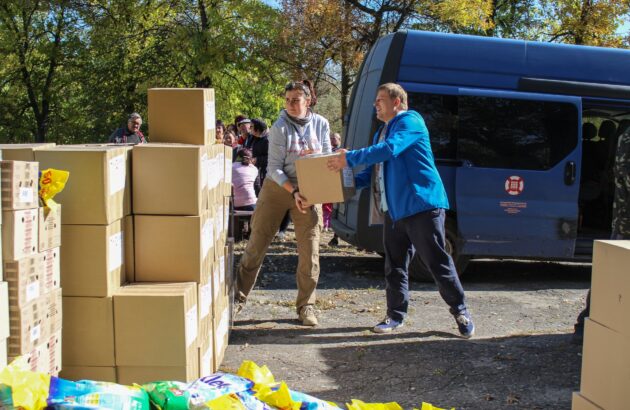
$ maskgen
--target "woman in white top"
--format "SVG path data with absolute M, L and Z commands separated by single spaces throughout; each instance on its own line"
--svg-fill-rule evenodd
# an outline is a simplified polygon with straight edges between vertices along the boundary
M 322 217 L 321 206 L 309 204 L 299 191 L 295 166 L 295 161 L 301 156 L 313 153 L 331 153 L 329 122 L 325 118 L 313 112 L 310 107 L 316 104 L 316 96 L 311 83 L 307 80 L 290 82 L 285 88 L 285 110 L 281 111 L 279 118 L 270 129 L 267 174 L 252 219 L 252 232 L 238 269 L 237 290 L 235 309 L 236 314 L 243 308 L 247 297 L 253 288 L 268 247 L 277 231 L 284 214 L 289 211 L 294 224 L 298 253 L 298 264 L 296 276 L 298 290 L 296 305 L 298 316 L 303 325 L 314 326 L 318 324 L 314 308 L 316 299 L 315 292 L 319 275 L 319 243 Z

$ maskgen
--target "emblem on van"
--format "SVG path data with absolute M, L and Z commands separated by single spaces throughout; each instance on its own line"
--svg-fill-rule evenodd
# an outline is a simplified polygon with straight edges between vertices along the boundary
M 524 188 L 524 181 L 522 177 L 518 176 L 511 176 L 505 180 L 505 190 L 508 194 L 513 196 L 521 194 Z

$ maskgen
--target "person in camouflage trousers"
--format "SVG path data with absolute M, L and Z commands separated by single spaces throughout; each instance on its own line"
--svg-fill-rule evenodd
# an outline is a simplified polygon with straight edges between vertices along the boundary
M 615 192 L 613 204 L 613 215 L 611 239 L 616 240 L 630 239 L 630 126 L 619 136 L 615 157 L 613 173 L 615 188 Z M 578 315 L 577 322 L 574 326 L 573 342 L 577 344 L 581 344 L 583 340 L 585 318 L 589 316 L 590 312 L 590 299 L 591 293 L 589 289 L 586 300 L 586 308 Z
M 615 194 L 613 205 L 612 239 L 630 239 L 630 128 L 627 128 L 619 137 L 616 153 L 614 169 Z

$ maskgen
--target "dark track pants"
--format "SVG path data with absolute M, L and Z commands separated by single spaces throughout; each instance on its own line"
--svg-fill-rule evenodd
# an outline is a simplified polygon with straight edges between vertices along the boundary
M 466 309 L 464 291 L 460 282 L 452 259 L 445 249 L 445 210 L 438 208 L 413 215 L 400 220 L 394 223 L 387 212 L 385 216 L 384 235 L 386 292 L 388 316 L 397 321 L 402 321 L 407 313 L 409 302 L 409 283 L 408 266 L 415 252 L 430 271 L 438 287 L 438 291 L 443 299 L 450 307 L 451 314 L 456 314 Z

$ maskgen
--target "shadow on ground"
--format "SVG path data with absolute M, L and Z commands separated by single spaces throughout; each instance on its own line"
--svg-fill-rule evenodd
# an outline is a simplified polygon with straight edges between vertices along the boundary
M 308 392 L 319 398 L 342 404 L 356 398 L 369 402 L 397 401 L 404 409 L 418 408 L 423 401 L 445 408 L 455 407 L 459 409 L 570 409 L 571 392 L 579 390 L 580 348 L 570 343 L 570 336 L 566 334 L 519 336 L 473 340 L 464 340 L 451 334 L 442 332 L 411 332 L 381 337 L 366 334 L 363 327 L 347 327 L 305 330 L 300 328 L 259 330 L 241 329 L 237 326 L 233 329 L 230 341 L 232 345 L 264 345 L 277 343 L 286 345 L 317 344 L 321 362 L 316 364 L 320 371 L 325 367 L 327 380 L 324 386 L 309 386 Z M 293 363 L 304 363 L 297 358 L 285 357 L 284 367 L 290 369 Z M 253 325 L 257 321 L 244 321 L 241 326 Z M 274 372 L 277 378 L 283 378 L 283 374 Z M 331 386 L 344 386 L 342 391 Z M 302 379 L 301 384 L 309 381 Z

